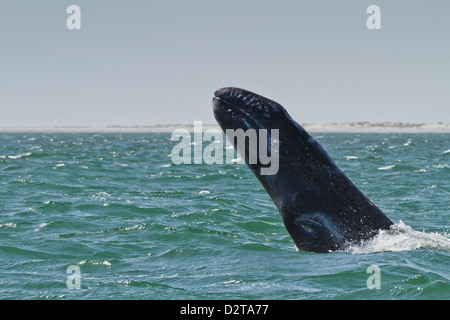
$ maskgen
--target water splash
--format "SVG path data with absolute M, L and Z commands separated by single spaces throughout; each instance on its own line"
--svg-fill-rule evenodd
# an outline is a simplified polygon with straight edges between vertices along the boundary
M 365 254 L 377 252 L 392 251 L 394 252 L 405 251 L 420 249 L 433 249 L 446 251 L 450 251 L 450 240 L 448 236 L 437 233 L 427 233 L 413 230 L 410 226 L 408 226 L 401 221 L 399 223 L 392 226 L 390 230 L 380 230 L 379 234 L 372 239 L 366 241 L 359 245 L 352 245 L 345 251 L 355 254 Z

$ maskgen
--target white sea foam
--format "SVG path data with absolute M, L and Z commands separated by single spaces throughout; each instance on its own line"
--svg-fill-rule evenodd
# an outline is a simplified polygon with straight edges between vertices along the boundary
M 346 251 L 356 254 L 365 254 L 377 252 L 392 251 L 396 252 L 401 251 L 406 251 L 420 249 L 432 249 L 448 251 L 450 250 L 450 238 L 446 235 L 435 233 L 428 233 L 414 230 L 401 221 L 399 223 L 392 226 L 390 230 L 381 230 L 377 236 L 359 245 L 351 245 Z
M 25 153 L 17 155 L 9 155 L 8 158 L 11 159 L 20 159 L 20 158 L 29 156 L 33 153 L 29 152 L 27 153 Z
M 15 223 L 6 223 L 4 224 L 0 224 L 0 228 L 16 228 L 17 226 L 17 224 Z
M 389 170 L 395 167 L 395 165 L 389 165 L 387 166 L 386 166 L 378 168 L 378 170 L 382 171 L 387 170 Z

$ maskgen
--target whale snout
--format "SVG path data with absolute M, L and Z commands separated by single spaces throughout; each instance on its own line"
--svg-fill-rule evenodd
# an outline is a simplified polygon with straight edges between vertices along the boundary
M 252 99 L 258 95 L 247 90 L 238 88 L 230 87 L 224 87 L 226 88 L 221 88 L 217 90 L 216 90 L 214 94 L 215 98 L 221 99 L 231 103 L 235 103 L 237 105 L 245 105 L 249 104 Z
M 286 113 L 284 108 L 280 104 L 250 91 L 244 89 L 231 87 L 225 87 L 215 91 L 213 102 L 222 101 L 228 104 L 241 109 L 257 119 L 269 119 L 282 113 Z

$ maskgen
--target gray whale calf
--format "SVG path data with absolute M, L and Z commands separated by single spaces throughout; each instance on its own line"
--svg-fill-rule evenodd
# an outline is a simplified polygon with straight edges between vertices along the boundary
M 293 120 L 282 106 L 276 102 L 249 91 L 238 88 L 223 88 L 216 91 L 213 100 L 214 115 L 222 130 L 254 129 L 260 134 L 266 134 L 269 142 L 271 140 L 270 133 L 272 129 L 278 130 L 277 150 L 271 143 L 266 143 L 268 154 L 278 153 L 278 172 L 270 175 L 262 175 L 260 169 L 266 165 L 258 161 L 249 161 L 249 144 L 247 140 L 245 154 L 242 154 L 246 163 L 261 183 L 275 204 L 291 237 L 299 250 L 319 252 L 327 252 L 344 249 L 351 244 L 356 244 L 373 237 L 381 230 L 389 230 L 393 222 L 358 189 L 335 163 L 317 141 L 306 132 L 303 127 Z M 236 149 L 236 141 L 232 141 Z

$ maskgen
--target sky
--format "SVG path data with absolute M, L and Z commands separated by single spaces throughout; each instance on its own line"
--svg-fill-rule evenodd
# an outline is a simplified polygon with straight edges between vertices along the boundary
M 0 0 L 0 126 L 88 126 L 92 127 L 170 124 L 215 123 L 211 103 L 215 89 L 228 86 L 239 87 L 256 92 L 282 104 L 298 123 L 322 123 L 364 121 L 378 122 L 382 121 L 423 123 L 450 122 L 450 1 L 330 0 L 291 1 L 243 0 L 161 0 L 157 1 L 119 0 Z M 371 14 L 365 11 L 371 5 L 379 5 L 381 29 L 368 30 L 366 23 Z M 66 9 L 71 5 L 80 6 L 80 29 L 69 30 L 66 22 L 71 16 Z

